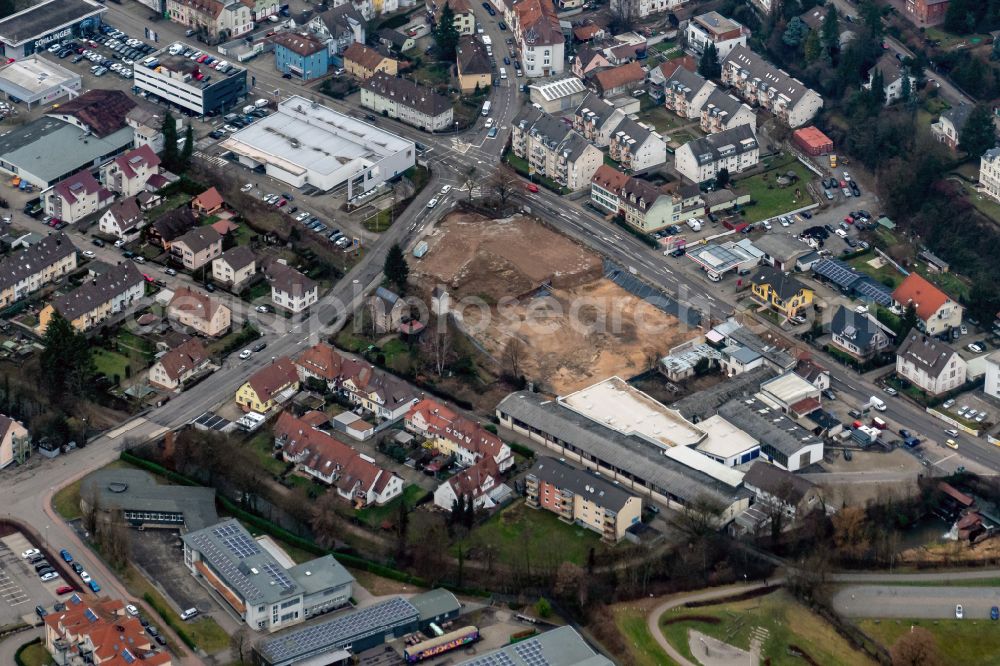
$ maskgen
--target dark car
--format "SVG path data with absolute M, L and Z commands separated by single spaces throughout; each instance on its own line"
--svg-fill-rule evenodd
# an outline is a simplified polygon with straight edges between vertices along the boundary
M 71 566 L 75 573 L 79 574 L 80 573 L 84 570 L 84 567 L 78 562 L 74 562 Z
M 293 76 L 289 73 L 284 73 L 282 76 L 283 79 L 291 79 L 292 77 Z
M 99 238 L 95 238 L 92 240 L 92 244 L 97 247 L 104 247 L 105 245 L 104 241 Z
M 993 621 L 1000 620 L 1000 609 L 996 605 L 991 607 L 990 616 Z
M 505 56 L 503 59 L 505 65 L 509 66 L 510 64 L 510 58 Z
M 805 219 L 811 219 L 814 215 L 808 211 L 802 211 L 801 214 Z
M 48 614 L 46 610 L 43 606 L 39 605 L 37 605 L 35 609 L 35 611 L 39 618 L 43 618 Z
M 158 634 L 154 636 L 154 638 L 157 643 L 161 645 L 166 645 L 166 641 L 164 637 Z
M 263 350 L 267 347 L 267 343 L 263 341 L 256 343 L 252 348 L 252 352 L 259 352 Z
M 498 26 L 500 30 L 505 31 L 507 30 L 507 26 L 505 22 L 501 20 L 500 22 L 499 20 Z
M 204 287 L 207 291 L 211 293 L 215 291 L 216 289 L 213 283 L 205 283 Z
M 491 17 L 495 17 L 496 13 L 492 6 L 487 5 L 486 8 L 487 12 L 489 13 Z
M 672 257 L 680 257 L 685 255 L 686 251 L 685 246 L 680 246 L 670 253 Z
M 147 633 L 154 637 L 160 635 L 158 629 L 153 625 L 147 623 L 146 628 Z

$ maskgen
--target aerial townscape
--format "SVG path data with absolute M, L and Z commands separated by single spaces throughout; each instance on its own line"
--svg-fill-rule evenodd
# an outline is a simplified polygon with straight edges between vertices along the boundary
M 0 666 L 391 666 L 422 663 L 440 666 L 989 666 L 1000 659 L 1000 0 L 83 0 L 0 0 Z

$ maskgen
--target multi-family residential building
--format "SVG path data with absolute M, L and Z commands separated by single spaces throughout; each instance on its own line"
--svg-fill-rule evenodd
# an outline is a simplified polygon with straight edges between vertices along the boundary
M 583 79 L 589 74 L 595 70 L 610 67 L 611 65 L 604 53 L 597 49 L 589 47 L 581 47 L 573 57 L 571 68 L 572 73 L 578 78 Z
M 823 106 L 823 100 L 821 96 L 782 70 L 775 67 L 745 46 L 736 46 L 722 64 L 722 82 L 732 87 L 736 95 L 751 105 L 758 105 L 771 113 L 783 123 L 793 128 L 807 124 Z
M 148 376 L 150 384 L 166 390 L 172 391 L 182 387 L 185 383 L 212 368 L 211 358 L 201 341 L 196 338 L 191 338 L 158 358 L 150 368 Z
M 980 161 L 979 182 L 979 191 L 984 194 L 997 201 L 1000 201 L 1000 148 L 995 147 L 990 149 L 982 156 Z
M 1000 352 L 994 351 L 986 357 L 986 370 L 984 380 L 984 393 L 994 398 L 1000 398 Z
M 610 5 L 611 10 L 617 12 L 621 12 L 636 19 L 643 19 L 654 14 L 671 11 L 685 4 L 689 0 L 611 0 Z
M 101 167 L 100 172 L 100 180 L 107 189 L 124 197 L 132 197 L 144 190 L 150 176 L 160 173 L 160 159 L 149 144 L 145 144 L 137 148 L 115 158 Z
M 464 467 L 471 467 L 486 457 L 490 460 L 495 470 L 503 474 L 513 466 L 514 458 L 511 449 L 496 435 L 488 431 L 479 423 L 463 417 L 436 400 L 425 398 L 411 407 L 405 417 L 406 430 L 422 435 L 436 449 L 442 453 L 455 456 L 456 460 Z
M 576 110 L 573 119 L 573 129 L 578 132 L 585 138 L 600 147 L 607 146 L 611 141 L 612 134 L 625 117 L 624 113 L 608 102 L 602 99 L 596 93 L 590 93 L 585 97 Z
M 885 99 L 885 106 L 901 98 L 902 93 L 904 77 L 909 79 L 911 95 L 916 94 L 916 79 L 904 65 L 895 57 L 888 53 L 884 53 L 869 71 L 867 81 L 863 86 L 870 90 L 877 72 L 882 76 L 883 91 Z
M 123 240 L 134 238 L 145 224 L 145 219 L 135 197 L 129 197 L 113 204 L 104 212 L 99 220 L 98 226 L 101 232 Z
M 161 153 L 164 148 L 162 126 L 165 115 L 162 110 L 140 99 L 138 104 L 126 114 L 126 124 L 134 130 L 134 144 L 137 148 L 148 144 L 156 154 Z M 181 119 L 176 119 L 176 123 L 179 137 L 183 135 L 183 124 Z
M 318 301 L 318 284 L 314 281 L 293 268 L 277 261 L 273 261 L 265 267 L 265 274 L 271 286 L 271 299 L 273 304 L 294 313 L 302 312 Z
M 398 71 L 398 63 L 395 59 L 376 50 L 359 43 L 352 43 L 342 52 L 343 66 L 347 73 L 361 80 L 367 80 L 379 72 L 384 72 L 395 77 Z
M 236 246 L 224 252 L 212 262 L 212 272 L 213 280 L 219 283 L 229 285 L 235 290 L 253 276 L 256 272 L 256 259 L 254 253 L 246 246 Z
M 760 503 L 779 510 L 791 519 L 806 515 L 816 508 L 822 508 L 822 498 L 817 486 L 802 476 L 794 474 L 770 463 L 758 460 L 752 463 L 745 475 L 743 481 L 746 488 L 755 494 L 755 504 Z
M 98 211 L 112 203 L 113 199 L 113 194 L 102 186 L 89 171 L 81 171 L 58 183 L 42 194 L 45 212 L 53 217 L 72 223 L 80 220 L 89 215 Z
M 759 146 L 752 127 L 747 124 L 697 139 L 689 142 L 675 152 L 675 167 L 678 172 L 695 183 L 701 183 L 716 177 L 720 170 L 725 169 L 731 174 L 739 173 L 756 165 L 759 161 Z
M 961 326 L 963 315 L 963 307 L 954 301 L 949 296 L 915 272 L 907 276 L 893 292 L 891 296 L 898 306 L 905 309 L 911 304 L 915 307 L 918 320 L 918 327 L 929 335 L 936 336 Z
M 608 146 L 609 150 L 608 154 L 610 158 L 618 162 L 621 168 L 637 173 L 642 172 L 665 163 L 667 154 L 666 143 L 660 134 L 625 116 L 612 132 Z
M 502 490 L 499 473 L 494 463 L 489 459 L 484 458 L 470 467 L 464 468 L 438 486 L 434 493 L 434 503 L 438 508 L 449 511 L 453 509 L 459 500 L 470 502 L 475 510 L 492 508 L 495 504 L 492 497 L 494 493 Z
M 892 339 L 891 333 L 867 312 L 860 313 L 849 309 L 841 305 L 835 313 L 830 325 L 831 339 L 833 345 L 842 350 L 863 361 L 870 359 L 890 346 Z
M 298 373 L 294 364 L 288 357 L 283 356 L 276 359 L 253 374 L 237 391 L 235 401 L 246 412 L 252 411 L 263 414 L 288 400 L 298 391 L 299 385 Z
M 378 466 L 371 458 L 358 452 L 348 445 L 329 434 L 313 427 L 305 420 L 297 418 L 288 412 L 282 412 L 274 426 L 275 446 L 281 449 L 284 461 L 297 465 L 299 470 L 320 481 L 335 488 L 339 496 L 360 508 L 372 505 L 384 505 L 402 493 L 403 481 L 399 476 Z
M 961 142 L 961 133 L 973 109 L 971 104 L 961 103 L 942 112 L 938 120 L 931 124 L 931 132 L 933 137 L 953 150 L 957 149 Z
M 105 664 L 109 666 L 117 666 L 141 662 L 145 666 L 170 666 L 174 663 L 169 652 L 156 650 L 157 645 L 137 617 L 133 617 L 126 612 L 126 604 L 123 600 L 75 593 L 65 601 L 63 610 L 50 612 L 43 619 L 45 630 L 45 648 L 55 661 L 66 666 L 79 663 Z
M 42 240 L 23 249 L 14 252 L 0 259 L 0 307 L 6 307 L 48 284 L 55 281 L 76 269 L 77 265 L 77 249 L 66 234 L 60 232 L 47 236 Z
M 306 24 L 306 28 L 317 38 L 323 41 L 327 46 L 329 54 L 337 64 L 342 64 L 341 54 L 353 43 L 365 44 L 367 35 L 367 21 L 352 2 L 347 2 L 316 15 Z
M 949 4 L 949 0 L 906 0 L 905 5 L 906 14 L 912 22 L 921 27 L 935 25 L 943 22 L 946 16 Z
M 597 71 L 589 76 L 596 91 L 603 99 L 627 94 L 642 87 L 646 80 L 646 71 L 638 61 L 633 61 L 626 64 Z
M 607 212 L 616 215 L 622 211 L 621 192 L 630 177 L 607 164 L 599 166 L 591 180 L 591 202 L 598 207 Z
M 207 264 L 222 253 L 222 236 L 211 226 L 193 228 L 173 241 L 170 248 L 171 257 L 182 264 L 187 270 L 195 270 Z
M 579 470 L 561 461 L 546 457 L 540 457 L 525 476 L 526 503 L 532 507 L 545 509 L 554 513 L 563 521 L 584 526 L 600 534 L 604 540 L 614 543 L 624 538 L 627 530 L 641 521 L 642 503 L 640 498 L 592 471 Z
M 756 114 L 749 106 L 722 90 L 714 89 L 705 101 L 700 110 L 700 126 L 703 132 L 710 134 L 721 132 L 745 125 L 756 131 Z
M 751 294 L 755 301 L 789 318 L 796 317 L 812 303 L 814 292 L 788 273 L 765 265 L 751 279 Z
M 704 204 L 698 186 L 688 183 L 671 183 L 658 187 L 639 178 L 627 176 L 608 165 L 602 165 L 595 173 L 591 183 L 591 203 L 610 213 L 623 215 L 626 222 L 643 232 L 650 233 L 698 216 L 704 212 Z
M 407 79 L 399 78 L 379 71 L 361 84 L 361 105 L 365 108 L 429 132 L 451 129 L 454 123 L 452 102 L 449 98 L 431 89 Z
M 967 376 L 967 363 L 957 352 L 946 343 L 916 331 L 911 331 L 897 349 L 896 374 L 931 395 L 938 395 L 958 388 L 965 384 Z
M 310 379 L 325 383 L 328 388 L 335 388 L 341 377 L 342 370 L 344 366 L 344 358 L 331 346 L 324 343 L 317 343 L 300 354 L 295 360 L 300 379 L 303 383 Z
M 200 334 L 209 337 L 219 337 L 227 332 L 231 324 L 231 310 L 220 300 L 212 298 L 206 294 L 195 291 L 187 287 L 179 287 L 174 290 L 174 294 L 167 307 L 167 316 L 182 326 L 188 327 Z
M 711 94 L 716 91 L 716 85 L 695 72 L 682 67 L 677 67 L 670 76 L 666 78 L 663 84 L 663 100 L 664 106 L 682 118 L 691 119 L 699 118 L 703 107 Z
M 0 469 L 15 463 L 23 463 L 30 454 L 31 444 L 31 437 L 29 431 L 19 422 L 5 415 L 0 415 Z
M 564 46 L 565 41 L 554 6 L 550 0 L 519 0 L 513 4 L 511 26 L 525 75 L 529 78 L 553 76 L 563 72 L 565 59 Z
M 276 69 L 283 73 L 304 81 L 320 78 L 326 75 L 329 69 L 330 61 L 330 53 L 327 42 L 307 33 L 281 32 L 271 38 L 274 44 L 275 62 Z
M 460 35 L 474 35 L 476 31 L 476 20 L 469 0 L 424 0 L 428 15 L 433 18 L 435 26 L 439 21 L 445 5 L 448 4 L 454 14 L 454 25 Z
M 87 331 L 114 316 L 124 312 L 139 301 L 145 294 L 145 282 L 143 276 L 132 262 L 124 262 L 104 272 L 93 276 L 69 293 L 54 297 L 39 313 L 37 330 L 40 334 L 44 333 L 54 313 L 58 312 L 79 331 Z
M 165 0 L 165 13 L 170 20 L 202 33 L 205 37 L 214 42 L 223 42 L 248 32 L 254 27 L 253 4 L 246 4 L 239 0 Z
M 492 83 L 492 68 L 489 57 L 482 42 L 476 36 L 461 36 L 456 52 L 456 69 L 459 86 L 463 93 L 473 92 L 477 89 L 486 90 Z
M 560 120 L 529 107 L 521 112 L 513 123 L 512 148 L 515 155 L 528 161 L 530 173 L 544 176 L 573 191 L 588 187 L 593 174 L 603 162 L 604 155 L 599 149 Z
M 723 16 L 717 12 L 712 11 L 707 13 L 696 16 L 689 20 L 685 32 L 685 37 L 688 49 L 695 54 L 702 54 L 709 44 L 714 44 L 720 61 L 726 58 L 734 48 L 741 46 L 746 47 L 750 31 L 738 22 Z

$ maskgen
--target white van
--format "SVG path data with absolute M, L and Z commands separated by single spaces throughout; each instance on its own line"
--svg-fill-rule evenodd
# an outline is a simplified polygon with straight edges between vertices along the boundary
M 184 611 L 180 615 L 181 620 L 188 620 L 198 615 L 199 613 L 198 609 L 192 607 Z
M 488 116 L 490 112 L 491 108 L 491 102 L 492 101 L 488 100 L 484 102 L 481 112 L 481 115 Z
M 506 69 L 502 67 L 499 70 L 501 80 L 503 80 L 507 79 L 507 76 Z
M 872 396 L 869 402 L 869 406 L 880 412 L 886 411 L 886 405 L 881 399 L 876 396 Z

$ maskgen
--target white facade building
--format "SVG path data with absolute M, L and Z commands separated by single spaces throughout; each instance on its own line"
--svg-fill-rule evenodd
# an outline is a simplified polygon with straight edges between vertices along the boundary
M 675 168 L 681 174 L 697 184 L 714 178 L 720 170 L 727 169 L 730 174 L 736 174 L 759 163 L 759 147 L 752 128 L 748 125 L 743 125 L 689 142 L 675 152 Z

